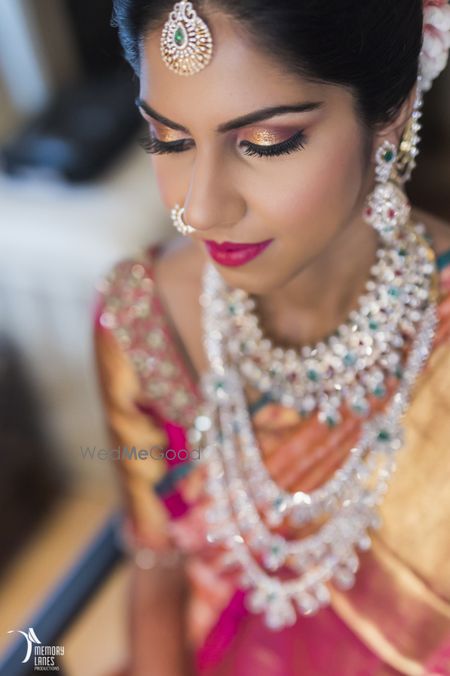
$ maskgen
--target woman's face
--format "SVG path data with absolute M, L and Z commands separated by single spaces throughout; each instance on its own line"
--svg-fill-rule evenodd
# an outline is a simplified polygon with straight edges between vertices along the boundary
M 214 53 L 210 62 L 202 71 L 190 76 L 181 76 L 168 69 L 160 55 L 160 31 L 153 32 L 146 38 L 142 55 L 140 96 L 154 112 L 165 118 L 165 124 L 141 110 L 149 123 L 150 135 L 164 144 L 177 142 L 182 151 L 152 154 L 154 169 L 164 204 L 169 211 L 176 203 L 185 206 L 184 221 L 198 230 L 190 236 L 209 257 L 204 241 L 250 243 L 274 240 L 259 255 L 242 265 L 230 267 L 214 262 L 227 282 L 250 293 L 263 294 L 283 286 L 324 253 L 341 231 L 351 224 L 362 223 L 364 200 L 373 180 L 363 132 L 354 109 L 354 99 L 345 88 L 312 83 L 292 74 L 251 45 L 236 23 L 220 14 L 211 13 L 205 18 L 212 32 Z M 234 128 L 218 130 L 229 122 L 261 110 L 280 106 L 301 106 L 299 111 L 272 114 L 259 121 L 245 121 Z M 283 154 L 259 157 L 257 153 L 276 150 L 277 145 Z

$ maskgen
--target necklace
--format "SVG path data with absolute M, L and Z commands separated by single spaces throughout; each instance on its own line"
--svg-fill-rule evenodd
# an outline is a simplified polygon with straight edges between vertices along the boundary
M 207 515 L 208 528 L 207 540 L 225 546 L 223 565 L 238 565 L 241 570 L 241 583 L 250 590 L 245 599 L 251 612 L 263 612 L 267 627 L 280 629 L 296 622 L 296 611 L 309 616 L 331 601 L 327 581 L 346 589 L 353 587 L 359 565 L 358 550 L 367 550 L 371 547 L 370 530 L 381 526 L 377 508 L 388 488 L 388 482 L 395 468 L 395 458 L 403 443 L 403 431 L 400 421 L 408 405 L 413 386 L 430 353 L 437 322 L 437 309 L 430 281 L 425 306 L 405 364 L 399 386 L 385 410 L 363 423 L 361 435 L 344 464 L 323 486 L 309 493 L 301 491 L 290 493 L 281 489 L 270 477 L 255 439 L 245 399 L 241 373 L 231 359 L 227 343 L 232 332 L 231 323 L 224 322 L 223 280 L 212 264 L 205 267 L 202 296 L 204 342 L 211 369 L 201 380 L 205 404 L 200 420 L 205 443 L 202 458 L 207 470 L 206 490 L 211 502 Z M 289 539 L 269 528 L 279 525 L 287 516 L 293 525 L 311 524 L 320 519 L 321 523 L 312 534 L 302 538 Z M 428 263 L 434 255 L 423 239 L 415 245 L 428 251 Z
M 340 408 L 344 402 L 356 414 L 365 415 L 369 410 L 368 395 L 382 398 L 386 395 L 385 381 L 389 374 L 401 379 L 402 373 L 402 349 L 407 339 L 415 334 L 428 298 L 434 268 L 428 247 L 420 243 L 423 226 L 417 225 L 415 229 L 402 229 L 390 242 L 382 242 L 377 252 L 377 262 L 372 268 L 365 292 L 358 300 L 358 308 L 350 313 L 349 318 L 324 340 L 297 350 L 273 346 L 272 341 L 263 335 L 258 318 L 254 313 L 255 301 L 242 289 L 227 289 L 223 283 L 217 293 L 226 308 L 218 322 L 222 331 L 230 327 L 227 349 L 231 358 L 237 365 L 242 377 L 255 388 L 288 406 L 294 406 L 305 418 L 318 408 L 318 420 L 332 427 L 341 421 Z

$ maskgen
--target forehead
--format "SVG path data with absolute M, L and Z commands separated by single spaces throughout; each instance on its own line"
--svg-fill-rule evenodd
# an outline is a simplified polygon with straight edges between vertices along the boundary
M 313 83 L 289 71 L 267 53 L 256 48 L 246 35 L 245 30 L 235 21 L 218 12 L 210 12 L 207 17 L 199 12 L 211 31 L 213 42 L 213 54 L 208 66 L 193 75 L 181 76 L 171 71 L 163 62 L 160 51 L 160 37 L 162 28 L 153 31 L 146 37 L 141 54 L 140 96 L 165 116 L 189 127 L 209 125 L 214 126 L 221 122 L 251 111 L 258 108 L 316 99 L 324 94 L 324 85 Z

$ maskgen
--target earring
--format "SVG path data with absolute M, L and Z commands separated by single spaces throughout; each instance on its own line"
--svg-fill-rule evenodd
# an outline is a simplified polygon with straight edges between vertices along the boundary
M 184 223 L 183 219 L 184 207 L 180 207 L 177 203 L 171 211 L 171 217 L 174 227 L 183 235 L 194 233 L 196 229 L 189 225 Z
M 417 84 L 415 100 L 412 113 L 404 131 L 402 137 L 399 147 L 399 151 L 396 168 L 398 176 L 402 183 L 406 183 L 411 177 L 412 172 L 416 165 L 416 158 L 419 153 L 418 145 L 420 140 L 419 132 L 421 128 L 420 118 L 422 114 L 423 97 L 421 83 L 421 78 L 419 77 Z
M 395 145 L 386 139 L 377 150 L 375 157 L 375 176 L 376 184 L 373 192 L 369 195 L 364 213 L 365 220 L 386 240 L 390 241 L 397 236 L 399 229 L 406 224 L 409 218 L 411 209 L 407 196 L 398 185 L 397 164 L 398 155 Z

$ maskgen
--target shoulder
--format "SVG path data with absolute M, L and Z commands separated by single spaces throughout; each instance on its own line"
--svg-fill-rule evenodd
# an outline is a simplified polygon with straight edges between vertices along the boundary
M 151 251 L 141 250 L 134 256 L 120 259 L 96 281 L 94 296 L 94 323 L 96 331 L 107 330 L 113 331 L 120 326 L 125 311 L 131 307 L 136 307 L 136 301 L 139 297 L 142 288 L 146 286 L 150 288 L 145 279 L 151 277 L 152 261 Z
M 100 319 L 102 313 L 108 310 L 117 310 L 121 307 L 134 307 L 132 313 L 136 313 L 136 301 L 144 297 L 150 302 L 155 295 L 156 291 L 156 277 L 158 277 L 158 287 L 160 282 L 166 285 L 179 279 L 184 268 L 188 268 L 183 246 L 176 240 L 169 240 L 140 248 L 134 255 L 121 258 L 112 265 L 96 282 L 96 293 L 95 312 L 96 320 Z M 106 328 L 114 328 L 112 318 L 107 314 L 100 323 Z
M 170 293 L 176 292 L 178 297 L 193 291 L 197 291 L 199 287 L 204 259 L 198 246 L 194 241 L 181 238 L 176 238 L 165 243 L 158 251 L 158 255 L 154 257 L 154 276 L 155 282 L 159 290 L 163 293 Z
M 199 300 L 202 289 L 202 276 L 206 256 L 195 241 L 183 239 L 182 243 L 175 240 L 161 250 L 154 262 L 153 273 L 154 286 L 163 312 L 175 335 L 179 349 L 185 354 L 185 360 L 189 363 L 193 373 L 204 367 L 204 358 L 201 348 L 201 316 Z
M 415 220 L 423 223 L 432 240 L 434 250 L 437 256 L 447 253 L 450 249 L 450 223 L 430 213 L 414 207 L 412 214 Z
M 102 351 L 120 353 L 121 362 L 125 359 L 130 363 L 140 382 L 142 398 L 152 402 L 163 418 L 184 422 L 190 421 L 196 410 L 197 396 L 187 375 L 177 331 L 180 316 L 192 323 L 192 318 L 189 314 L 187 300 L 179 296 L 186 292 L 187 283 L 183 283 L 184 272 L 189 273 L 188 259 L 178 249 L 178 242 L 168 241 L 142 249 L 134 256 L 119 260 L 99 282 L 94 325 L 94 337 L 99 361 L 103 359 Z M 180 295 L 170 293 L 171 285 L 180 290 Z M 166 295 L 171 299 L 167 304 Z

